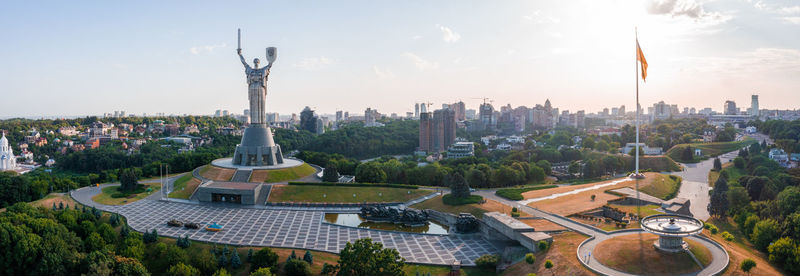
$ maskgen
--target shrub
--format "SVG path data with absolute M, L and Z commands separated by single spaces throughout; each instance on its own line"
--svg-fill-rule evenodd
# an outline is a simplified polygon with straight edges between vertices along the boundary
M 311 264 L 313 264 L 313 256 L 310 251 L 307 250 L 304 255 L 303 260 L 308 263 Z
M 327 264 L 329 263 L 324 263 L 321 270 L 321 274 L 324 275 L 329 275 L 334 273 L 335 267 L 332 265 Z
M 288 185 L 316 186 L 321 186 L 328 187 L 332 186 L 349 187 L 382 187 L 391 188 L 414 189 L 418 189 L 418 186 L 414 185 L 400 184 L 374 183 L 341 183 L 319 182 L 289 182 Z
M 537 245 L 540 251 L 544 251 L 548 249 L 549 248 L 549 244 L 548 243 L 544 241 L 540 241 Z
M 250 273 L 250 276 L 272 276 L 271 270 L 268 268 L 260 268 Z
M 517 212 L 518 212 L 518 211 L 517 207 L 512 207 L 512 213 Z
M 310 265 L 306 262 L 295 258 L 290 260 L 285 263 L 284 268 L 284 274 L 288 276 L 310 276 L 311 272 Z
M 275 252 L 268 248 L 263 248 L 258 251 L 253 255 L 252 262 L 251 271 L 256 271 L 260 268 L 274 268 L 277 264 L 278 256 Z
M 534 190 L 553 188 L 558 187 L 555 185 L 536 185 L 538 186 L 523 188 L 510 188 L 500 189 L 495 192 L 496 195 L 510 200 L 523 200 L 524 198 L 522 195 L 522 193 Z
M 721 233 L 721 236 L 724 240 L 729 242 L 734 240 L 734 236 L 728 232 L 726 231 L 725 231 Z
M 512 211 L 511 214 L 511 216 L 517 218 L 515 217 L 520 217 L 520 213 L 518 212 L 516 212 Z
M 470 195 L 469 197 L 465 198 L 458 198 L 454 197 L 450 194 L 449 194 L 442 196 L 442 200 L 444 204 L 451 205 L 463 205 L 467 204 L 480 203 L 483 199 L 483 197 L 479 195 Z
M 532 253 L 527 253 L 525 256 L 525 261 L 529 264 L 533 264 L 535 262 L 536 258 Z
M 499 261 L 499 256 L 491 254 L 486 254 L 481 256 L 475 260 L 475 263 L 478 267 L 490 269 L 495 269 Z

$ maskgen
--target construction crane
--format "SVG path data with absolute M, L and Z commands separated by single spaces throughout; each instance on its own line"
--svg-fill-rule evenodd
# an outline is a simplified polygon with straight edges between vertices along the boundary
M 489 99 L 491 98 L 485 97 L 478 98 L 474 97 L 470 99 L 479 99 L 483 100 L 483 104 L 487 104 L 486 103 L 488 99 L 491 104 L 494 101 Z

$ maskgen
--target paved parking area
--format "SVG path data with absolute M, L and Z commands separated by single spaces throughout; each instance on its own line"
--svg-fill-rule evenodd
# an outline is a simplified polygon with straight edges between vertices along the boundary
M 156 229 L 160 235 L 175 237 L 187 235 L 193 240 L 244 246 L 260 246 L 309 249 L 337 253 L 345 246 L 346 242 L 368 237 L 375 241 L 383 243 L 385 247 L 397 249 L 407 262 L 446 265 L 457 259 L 465 265 L 474 265 L 474 260 L 484 254 L 498 254 L 501 248 L 478 235 L 458 236 L 447 236 L 394 232 L 363 229 L 323 223 L 324 212 L 307 210 L 302 211 L 294 210 L 259 209 L 233 208 L 179 203 L 144 199 L 127 205 L 119 206 L 98 206 L 103 210 L 118 213 L 126 217 L 130 226 L 140 232 Z M 166 226 L 166 222 L 171 219 L 196 222 L 203 226 L 210 223 L 215 222 L 224 226 L 224 230 L 219 232 L 209 232 L 202 229 L 197 230 Z

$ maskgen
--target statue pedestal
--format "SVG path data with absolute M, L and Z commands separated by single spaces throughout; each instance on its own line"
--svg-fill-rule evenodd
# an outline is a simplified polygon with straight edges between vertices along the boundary
M 264 124 L 255 124 L 246 128 L 240 144 L 236 148 L 232 162 L 234 165 L 247 166 L 268 166 L 282 164 L 283 160 L 282 152 L 280 146 L 274 143 L 271 129 Z

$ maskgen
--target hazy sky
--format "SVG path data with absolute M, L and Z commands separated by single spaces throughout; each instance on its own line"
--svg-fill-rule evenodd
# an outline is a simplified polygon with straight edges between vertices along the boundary
M 650 66 L 647 83 L 639 85 L 643 107 L 660 100 L 682 106 L 721 108 L 727 98 L 746 108 L 753 93 L 760 94 L 761 108 L 800 109 L 800 1 L 701 1 L 683 0 L 635 1 L 364 1 L 75 1 L 16 1 L 0 5 L 0 117 L 102 114 L 119 110 L 135 113 L 211 114 L 217 108 L 239 113 L 248 106 L 244 71 L 235 53 L 237 28 L 242 28 L 243 52 L 249 62 L 256 56 L 264 60 L 265 47 L 278 46 L 278 57 L 269 78 L 267 110 L 283 114 L 298 113 L 306 104 L 328 114 L 340 109 L 356 114 L 371 106 L 384 113 L 413 111 L 414 102 L 433 102 L 437 108 L 444 102 L 465 101 L 468 108 L 476 108 L 480 97 L 490 97 L 496 106 L 508 104 L 533 106 L 548 99 L 561 110 L 596 112 L 607 106 L 634 106 L 634 26 L 638 26 L 640 43 Z

